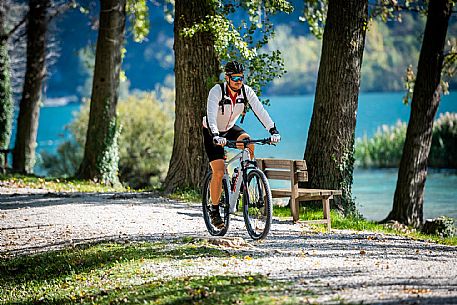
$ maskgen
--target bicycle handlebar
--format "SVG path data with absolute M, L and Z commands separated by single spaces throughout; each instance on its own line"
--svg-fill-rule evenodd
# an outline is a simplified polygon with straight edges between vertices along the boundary
M 245 138 L 247 139 L 239 140 L 240 141 L 232 140 L 227 140 L 227 142 L 226 146 L 230 148 L 237 148 L 236 145 L 237 144 L 244 144 L 244 148 L 245 147 L 249 144 L 257 144 L 266 145 L 264 144 L 275 145 L 271 142 L 270 138 L 259 139 L 255 139 Z

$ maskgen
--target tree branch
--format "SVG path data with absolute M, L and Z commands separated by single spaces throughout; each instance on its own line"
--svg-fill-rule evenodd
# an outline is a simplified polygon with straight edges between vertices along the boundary
M 7 40 L 10 37 L 25 23 L 27 19 L 27 15 L 25 16 L 24 16 L 22 20 L 18 23 L 8 32 L 0 36 L 1 41 Z
M 76 6 L 77 4 L 75 0 L 71 0 L 70 2 L 63 4 L 57 7 L 53 13 L 48 16 L 48 22 L 53 21 L 51 20 L 59 15 L 64 13 L 71 8 Z

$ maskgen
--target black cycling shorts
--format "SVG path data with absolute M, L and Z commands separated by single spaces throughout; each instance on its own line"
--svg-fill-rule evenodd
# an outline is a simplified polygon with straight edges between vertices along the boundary
M 206 152 L 210 162 L 215 160 L 224 158 L 224 148 L 219 145 L 215 145 L 213 142 L 213 138 L 208 129 L 204 127 L 203 129 L 204 143 Z M 232 128 L 225 132 L 220 133 L 219 136 L 226 138 L 228 140 L 237 140 L 239 136 L 246 133 L 240 126 L 234 125 Z

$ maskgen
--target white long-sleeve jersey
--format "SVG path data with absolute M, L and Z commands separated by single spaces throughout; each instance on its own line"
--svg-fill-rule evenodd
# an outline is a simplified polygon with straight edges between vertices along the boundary
M 209 92 L 207 103 L 207 114 L 203 119 L 203 126 L 210 129 L 211 134 L 215 135 L 228 130 L 234 126 L 237 120 L 244 110 L 244 97 L 241 89 L 236 99 L 234 106 L 228 94 L 227 84 L 224 82 L 224 87 L 225 95 L 223 99 L 224 112 L 219 104 L 222 94 L 221 86 L 217 83 Z M 247 98 L 249 104 L 254 113 L 263 125 L 268 131 L 275 126 L 275 125 L 268 113 L 264 108 L 253 89 L 246 85 L 244 85 Z

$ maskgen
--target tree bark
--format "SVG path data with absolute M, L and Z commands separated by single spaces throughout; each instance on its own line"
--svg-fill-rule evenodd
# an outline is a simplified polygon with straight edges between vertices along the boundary
M 5 17 L 7 16 L 8 9 L 8 4 L 5 0 L 0 3 L 0 149 L 8 149 L 10 140 L 12 125 L 14 105 L 12 97 L 11 78 L 10 61 L 8 51 L 8 41 Z M 5 163 L 4 155 L 0 153 L 0 167 Z
M 328 4 L 328 12 L 323 37 L 323 42 L 317 82 L 316 92 L 313 110 L 304 157 L 308 164 L 309 178 L 308 186 L 314 188 L 343 189 L 342 200 L 335 198 L 333 206 L 347 213 L 355 212 L 355 206 L 351 194 L 353 169 L 353 150 L 360 81 L 360 75 L 368 16 L 368 0 L 350 0 L 346 1 L 330 0 Z
M 42 91 L 42 86 L 46 72 L 45 62 L 46 52 L 46 43 L 48 23 L 48 9 L 51 4 L 51 0 L 29 0 L 29 8 L 27 24 L 27 60 L 25 77 L 17 124 L 17 128 L 14 152 L 13 153 L 13 170 L 22 173 L 32 173 L 35 162 L 35 154 L 38 123 Z
M 116 112 L 118 98 L 119 78 L 122 60 L 121 55 L 121 49 L 123 45 L 126 16 L 126 0 L 101 0 L 101 6 L 99 28 L 99 33 L 97 42 L 94 75 L 91 99 L 89 122 L 87 133 L 83 160 L 76 175 L 82 179 L 89 179 L 107 184 L 118 184 L 118 165 L 119 157 L 117 140 L 119 133 Z
M 416 227 L 421 227 L 423 220 L 423 200 L 427 171 L 427 164 L 432 138 L 433 123 L 440 100 L 440 80 L 444 56 L 443 53 L 450 14 L 452 10 L 452 0 L 435 0 L 429 2 L 427 20 L 418 64 L 418 68 L 411 106 L 411 111 L 402 157 L 400 164 L 392 211 L 388 215 L 385 221 L 394 220 L 404 224 Z
M 192 0 L 176 0 L 175 6 L 174 39 L 175 65 L 176 93 L 174 135 L 174 142 L 172 155 L 165 183 L 165 192 L 171 192 L 179 188 L 198 188 L 208 167 L 208 160 L 204 148 L 202 130 L 202 119 L 206 110 L 206 103 L 209 90 L 218 78 L 219 72 L 219 62 L 214 47 L 214 39 L 210 32 L 201 31 L 196 33 L 190 38 L 181 35 L 182 29 L 203 21 L 207 16 L 216 14 L 212 1 Z

